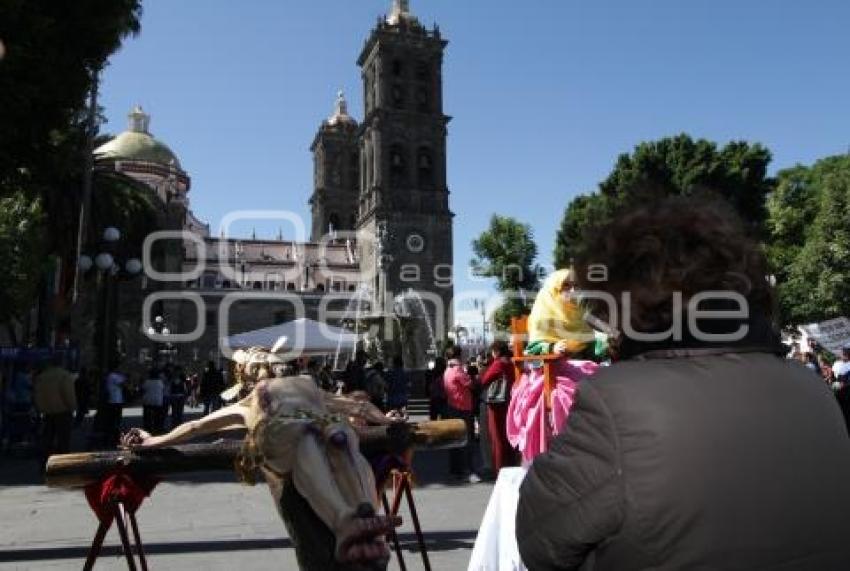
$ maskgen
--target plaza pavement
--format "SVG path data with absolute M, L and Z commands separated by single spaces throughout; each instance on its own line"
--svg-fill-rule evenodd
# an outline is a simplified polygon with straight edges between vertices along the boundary
M 264 484 L 251 487 L 238 484 L 231 472 L 205 472 L 160 484 L 137 514 L 151 570 L 197 570 L 212 571 L 297 570 L 294 552 Z M 96 527 L 96 521 L 80 491 L 52 490 L 38 484 L 37 468 L 33 459 L 0 457 L 0 570 L 80 570 Z M 447 451 L 419 452 L 414 460 L 418 483 L 414 493 L 420 520 L 425 531 L 431 565 L 435 571 L 465 571 L 478 527 L 492 488 L 487 483 L 452 485 L 447 482 Z M 407 509 L 402 507 L 404 523 L 399 531 L 407 567 L 410 571 L 423 569 Z M 124 570 L 128 568 L 120 553 L 117 530 L 113 527 L 106 539 L 104 551 L 94 570 Z M 129 425 L 139 424 L 140 409 L 129 409 L 125 414 Z M 81 434 L 75 434 L 75 444 L 81 448 Z M 394 556 L 389 569 L 400 569 Z

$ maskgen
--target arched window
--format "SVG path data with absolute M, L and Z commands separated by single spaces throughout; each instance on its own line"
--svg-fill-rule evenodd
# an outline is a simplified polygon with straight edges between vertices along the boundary
M 420 81 L 426 81 L 430 79 L 430 65 L 425 61 L 419 61 L 416 65 L 416 79 Z
M 216 285 L 216 280 L 217 276 L 213 273 L 204 273 L 202 279 L 202 288 L 207 289 L 214 289 Z
M 291 282 L 287 282 L 286 286 L 286 290 L 291 292 L 296 290 L 296 286 L 295 283 Z
M 418 112 L 426 113 L 430 112 L 430 100 L 427 88 L 421 87 L 416 90 L 416 103 Z
M 392 145 L 389 150 L 390 172 L 390 185 L 397 188 L 403 186 L 406 182 L 407 170 L 405 156 L 403 147 L 399 145 Z
M 356 290 L 356 285 L 354 284 L 349 284 L 348 287 L 348 291 L 351 292 L 355 292 Z
M 316 291 L 320 292 L 324 292 L 325 290 L 325 285 L 320 283 L 316 285 Z
M 393 76 L 397 77 L 401 77 L 404 73 L 404 66 L 401 60 L 393 60 L 391 64 L 391 72 Z
M 393 106 L 398 109 L 403 109 L 405 101 L 404 91 L 403 87 L 399 84 L 393 84 L 390 89 L 390 100 Z
M 434 185 L 434 162 L 430 149 L 423 147 L 419 149 L 417 156 L 417 169 L 419 186 L 425 188 L 432 188 Z
M 270 291 L 278 290 L 283 288 L 283 285 L 281 281 L 281 275 L 273 273 L 266 274 L 266 289 Z
M 328 233 L 340 230 L 340 216 L 336 213 L 332 213 L 329 217 L 328 230 L 327 228 Z

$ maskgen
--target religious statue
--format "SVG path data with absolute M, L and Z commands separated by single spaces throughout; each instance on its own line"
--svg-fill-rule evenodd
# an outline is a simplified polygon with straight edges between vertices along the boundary
M 350 419 L 381 425 L 394 423 L 370 403 L 322 391 L 310 376 L 282 376 L 289 372 L 275 365 L 274 353 L 265 352 L 265 365 L 261 357 L 263 351 L 254 349 L 239 371 L 244 383 L 253 388 L 242 400 L 198 420 L 184 423 L 163 436 L 154 436 L 135 428 L 123 437 L 123 444 L 134 451 L 167 447 L 202 436 L 239 428 L 248 429 L 237 467 L 243 479 L 251 484 L 257 470 L 262 472 L 295 544 L 300 566 L 305 570 L 321 569 L 325 571 L 364 569 L 384 570 L 390 556 L 384 537 L 400 522 L 400 518 L 377 515 L 378 501 L 375 479 L 370 465 L 360 452 L 358 436 Z M 330 549 L 317 548 L 315 535 L 292 523 L 295 518 L 303 518 L 304 511 L 312 511 L 334 538 Z M 287 489 L 294 487 L 295 495 L 305 499 L 308 508 L 286 499 Z
M 389 253 L 391 250 L 391 244 L 394 237 L 385 221 L 377 222 L 375 236 L 375 248 L 376 258 L 378 262 L 379 269 L 384 270 L 388 268 L 394 257 Z

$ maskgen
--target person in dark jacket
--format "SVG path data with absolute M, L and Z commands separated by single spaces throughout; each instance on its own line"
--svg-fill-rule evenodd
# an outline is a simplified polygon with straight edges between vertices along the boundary
M 426 394 L 429 399 L 429 420 L 448 419 L 447 403 L 447 399 L 443 382 L 443 376 L 447 366 L 446 359 L 441 356 L 435 359 L 433 367 L 427 372 L 426 389 Z
M 199 400 L 203 403 L 204 409 L 204 416 L 221 408 L 222 402 L 220 395 L 226 388 L 222 372 L 216 367 L 214 362 L 210 360 L 207 365 L 201 377 L 199 391 Z
M 410 382 L 407 374 L 405 370 L 402 357 L 397 355 L 392 359 L 392 366 L 385 375 L 387 388 L 387 408 L 390 410 L 401 410 L 407 407 L 410 389 Z
M 185 406 L 188 394 L 187 380 L 183 368 L 179 366 L 174 368 L 167 374 L 168 392 L 171 411 L 171 418 L 170 420 L 172 429 L 182 424 L 183 420 Z
M 771 323 L 772 298 L 765 258 L 734 215 L 720 205 L 677 197 L 620 216 L 596 234 L 599 240 L 585 251 L 592 253 L 579 264 L 579 282 L 590 311 L 620 331 L 618 350 L 622 360 L 579 385 L 578 396 L 564 431 L 554 440 L 550 450 L 536 458 L 521 486 L 515 532 L 521 556 L 530 571 L 589 569 L 603 571 L 751 569 L 793 571 L 834 571 L 850 569 L 850 542 L 845 538 L 850 509 L 850 440 L 839 409 L 826 386 L 811 381 L 811 372 L 787 360 Z M 596 281 L 603 266 L 607 274 L 605 282 Z M 609 295 L 607 305 L 592 302 Z

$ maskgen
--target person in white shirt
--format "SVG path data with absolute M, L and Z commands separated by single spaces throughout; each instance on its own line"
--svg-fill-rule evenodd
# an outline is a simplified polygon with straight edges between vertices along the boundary
M 843 347 L 841 357 L 835 361 L 832 368 L 835 382 L 850 382 L 850 379 L 842 378 L 850 373 L 850 347 Z
M 116 367 L 107 376 L 105 380 L 105 386 L 108 402 L 106 407 L 107 415 L 105 426 L 105 444 L 110 447 L 118 444 L 120 437 L 124 401 L 123 386 L 128 377 L 121 371 L 120 367 Z
M 143 395 L 142 399 L 143 409 L 143 422 L 144 430 L 153 434 L 162 434 L 164 427 L 164 383 L 161 377 L 159 370 L 154 368 L 150 370 L 148 377 L 143 384 Z
M 850 347 L 843 347 L 841 356 L 833 364 L 832 370 L 833 374 L 833 380 L 832 387 L 834 391 L 840 407 L 844 416 L 848 431 L 850 431 Z

